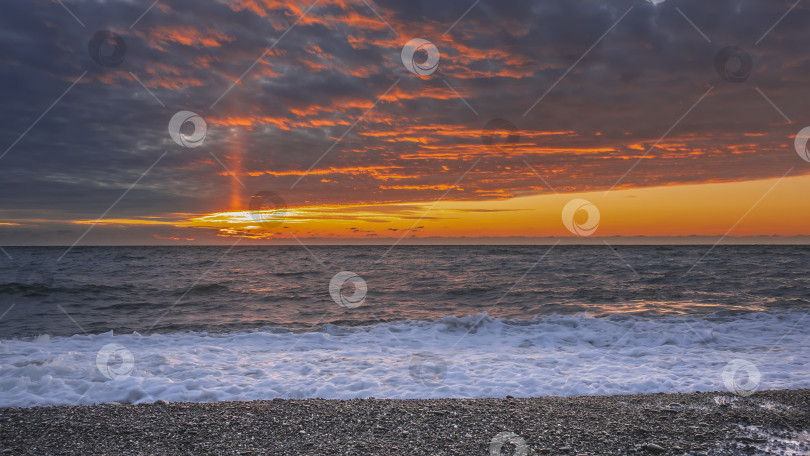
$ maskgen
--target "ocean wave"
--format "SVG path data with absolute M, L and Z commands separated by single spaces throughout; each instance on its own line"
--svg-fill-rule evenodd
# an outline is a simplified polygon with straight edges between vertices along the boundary
M 49 294 L 61 290 L 60 288 L 50 286 L 44 283 L 23 283 L 12 282 L 8 283 L 0 284 L 0 294 L 20 294 L 26 296 L 40 296 Z
M 788 311 L 702 318 L 680 315 L 651 318 L 627 315 L 613 315 L 599 318 L 583 314 L 546 316 L 532 319 L 496 319 L 484 313 L 461 317 L 448 316 L 432 321 L 409 320 L 353 326 L 329 324 L 301 334 L 277 327 L 221 333 L 183 332 L 156 334 L 104 334 L 0 340 L 0 407 L 116 402 L 252 400 L 256 399 L 321 397 L 346 399 L 363 397 L 398 398 L 486 397 L 707 391 L 728 389 L 728 367 L 753 366 L 758 374 L 757 389 L 809 388 L 810 348 L 806 343 L 810 327 L 799 324 L 804 312 Z
M 196 284 L 189 288 L 184 287 L 175 289 L 174 294 L 181 295 L 209 295 L 227 292 L 231 290 L 228 286 L 216 283 L 211 283 L 207 284 Z
M 309 271 L 281 271 L 269 273 L 272 275 L 278 277 L 303 277 L 307 276 L 316 275 L 321 271 L 314 270 Z
M 113 286 L 109 285 L 87 284 L 62 284 L 56 285 L 52 281 L 14 282 L 8 282 L 0 284 L 0 294 L 46 295 L 56 293 L 71 293 L 75 294 L 108 292 L 113 291 L 121 291 L 125 292 L 134 290 L 134 286 L 127 284 Z

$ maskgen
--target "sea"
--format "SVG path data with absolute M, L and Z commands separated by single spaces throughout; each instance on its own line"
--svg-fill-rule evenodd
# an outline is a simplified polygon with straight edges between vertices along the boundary
M 169 401 L 203 402 L 287 398 L 443 398 L 520 397 L 711 391 L 747 396 L 765 389 L 810 388 L 810 246 L 615 246 L 606 244 L 586 246 L 236 246 L 104 247 L 6 247 L 0 258 L 0 407 Z

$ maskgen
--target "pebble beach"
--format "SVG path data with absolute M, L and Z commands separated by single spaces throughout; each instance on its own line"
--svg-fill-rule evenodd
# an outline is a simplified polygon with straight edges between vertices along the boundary
M 810 454 L 810 389 L 760 391 L 746 397 L 725 392 L 569 397 L 403 400 L 373 399 L 334 400 L 314 399 L 298 400 L 280 399 L 248 402 L 117 404 L 0 409 L 0 451 L 4 454 L 118 454 L 122 455 L 215 454 L 253 455 L 260 454 L 318 455 L 510 455 L 533 454 L 564 455 L 742 455 L 767 454 L 790 455 Z

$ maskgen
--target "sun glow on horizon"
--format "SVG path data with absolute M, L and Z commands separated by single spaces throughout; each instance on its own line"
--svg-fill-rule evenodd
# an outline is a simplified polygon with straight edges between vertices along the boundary
M 316 205 L 262 211 L 241 210 L 209 213 L 178 222 L 178 226 L 218 230 L 218 236 L 258 239 L 309 237 L 344 239 L 362 238 L 437 237 L 526 237 L 573 236 L 564 226 L 561 217 L 563 207 L 573 199 L 585 199 L 597 207 L 601 218 L 594 236 L 711 236 L 728 234 L 742 236 L 771 235 L 790 236 L 810 234 L 810 206 L 804 197 L 810 189 L 810 177 L 798 176 L 778 179 L 730 183 L 717 183 L 564 194 L 548 193 L 486 201 L 425 201 L 383 204 Z

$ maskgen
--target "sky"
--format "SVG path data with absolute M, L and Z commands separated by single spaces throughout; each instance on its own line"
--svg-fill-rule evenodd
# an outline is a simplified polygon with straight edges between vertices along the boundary
M 661 241 L 747 237 L 764 242 L 806 242 L 810 232 L 810 158 L 800 132 L 810 124 L 807 99 L 810 94 L 810 4 L 792 1 L 704 0 L 425 0 L 232 0 L 208 1 L 4 0 L 0 6 L 0 98 L 0 245 L 212 244 L 293 242 L 332 243 L 493 243 L 646 239 Z

